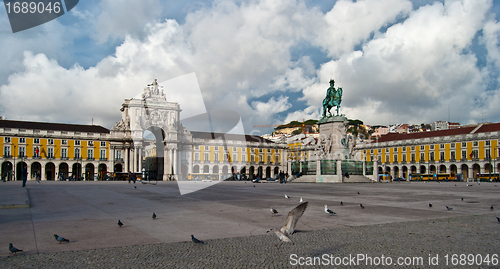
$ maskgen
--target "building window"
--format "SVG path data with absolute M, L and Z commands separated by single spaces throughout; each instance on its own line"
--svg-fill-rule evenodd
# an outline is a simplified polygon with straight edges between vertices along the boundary
M 67 145 L 67 140 L 62 140 L 61 143 L 63 145 Z
M 102 149 L 100 151 L 100 159 L 102 160 L 106 159 L 106 150 Z
M 434 149 L 434 145 L 430 145 L 430 149 L 433 150 Z
M 413 154 L 412 152 L 411 157 L 411 162 L 415 162 L 416 161 L 415 158 L 416 157 L 414 152 Z
M 455 148 L 455 143 L 451 143 L 450 147 L 451 145 L 451 148 Z
M 94 142 L 92 141 L 88 141 L 87 144 L 89 146 L 94 146 Z
M 123 152 L 120 150 L 119 149 L 116 153 L 116 159 L 121 160 L 122 158 L 121 153 Z
M 47 149 L 47 158 L 54 158 L 54 148 L 50 147 L 48 148 Z
M 488 146 L 490 145 L 490 141 L 485 141 L 485 145 Z
M 205 150 L 208 151 L 209 150 L 209 146 L 205 146 Z
M 402 151 L 405 152 L 406 152 L 406 147 L 402 147 Z
M 277 154 L 275 157 L 275 163 L 279 163 L 279 157 Z
M 35 157 L 39 158 L 40 156 L 40 149 L 37 145 L 37 147 L 34 147 L 33 150 L 33 157 Z
M 474 141 L 473 144 L 474 147 L 477 147 L 478 145 L 478 141 Z
M 390 160 L 389 159 L 389 155 L 386 155 L 385 158 L 386 158 L 385 161 L 387 164 Z
M 34 138 L 34 142 L 32 143 L 36 144 L 40 144 L 40 139 L 38 138 Z
M 462 160 L 467 160 L 467 151 L 466 150 L 462 150 Z
M 238 154 L 234 153 L 232 155 L 232 160 L 229 161 L 236 162 L 237 162 L 237 155 Z
M 20 146 L 19 149 L 19 157 L 25 157 L 26 155 L 26 148 L 24 146 Z
M 474 159 L 478 159 L 478 150 L 476 149 L 477 150 L 472 150 L 472 158 Z
M 403 154 L 402 157 L 402 161 L 405 162 L 406 162 L 406 154 Z
M 9 146 L 4 146 L 4 157 L 11 157 L 11 147 Z
M 425 154 L 422 152 L 420 155 L 420 162 L 426 161 L 425 160 Z
M 434 152 L 430 152 L 430 161 L 434 161 L 435 160 L 434 156 Z
M 101 148 L 102 147 L 106 147 L 106 142 L 102 141 L 100 143 Z
M 398 161 L 398 156 L 396 155 L 394 155 L 393 160 L 394 163 L 397 163 Z
M 374 152 L 374 150 L 372 148 L 371 151 L 372 155 Z
M 200 159 L 199 153 L 197 151 L 194 156 L 195 156 L 195 161 L 199 161 Z
M 22 137 L 20 138 L 19 139 L 19 143 L 26 143 L 26 138 Z
M 197 145 L 195 146 L 194 147 L 195 150 L 199 150 L 199 145 Z
M 215 154 L 214 160 L 215 159 L 214 161 L 217 162 L 219 162 L 219 154 L 217 151 Z M 216 149 L 218 148 L 217 146 Z
M 53 145 L 54 143 L 54 139 L 47 139 L 47 143 L 50 145 Z
M 445 144 L 440 144 L 440 148 L 443 149 L 445 148 Z
M 411 149 L 412 151 L 415 150 L 415 146 L 412 146 Z
M 489 149 L 485 149 L 485 159 L 489 160 L 491 158 L 490 154 L 490 150 Z
M 445 152 L 440 152 L 440 161 L 444 161 L 445 159 Z
M 263 149 L 261 148 L 260 147 L 259 152 L 263 152 Z
M 4 139 L 5 143 L 10 143 L 11 141 L 11 137 L 5 137 Z
M 421 147 L 420 145 L 420 150 L 424 150 L 425 148 L 426 147 L 422 145 Z
M 252 162 L 252 164 L 255 160 L 255 155 L 252 154 L 251 157 L 250 162 Z
M 80 153 L 80 148 L 75 148 L 75 155 L 74 153 L 75 159 L 80 159 L 81 158 Z
M 81 141 L 77 140 L 75 140 L 75 145 L 80 146 L 81 145 Z
M 455 161 L 455 151 L 451 151 L 450 153 L 450 157 L 451 161 Z
M 67 148 L 62 148 L 61 151 L 61 158 L 66 159 L 67 157 Z
M 93 149 L 88 149 L 87 154 L 87 159 L 94 159 Z
M 466 147 L 467 145 L 467 143 L 466 142 L 462 142 L 462 147 Z
M 209 161 L 209 153 L 204 153 L 204 161 L 207 162 Z
M 242 153 L 242 162 L 246 162 L 246 153 Z

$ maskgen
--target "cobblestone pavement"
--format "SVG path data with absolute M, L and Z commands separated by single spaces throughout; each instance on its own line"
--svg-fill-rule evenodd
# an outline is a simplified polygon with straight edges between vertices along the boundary
M 279 239 L 273 234 L 223 239 L 206 240 L 204 245 L 188 242 L 168 243 L 101 249 L 12 256 L 0 259 L 0 267 L 5 268 L 295 268 L 305 267 L 310 268 L 379 268 L 384 267 L 391 268 L 499 268 L 498 259 L 500 252 L 500 225 L 493 214 L 483 214 L 470 216 L 363 226 L 295 233 L 292 237 L 296 244 L 283 244 L 279 250 L 275 246 Z M 474 255 L 474 261 L 469 261 L 470 254 Z M 469 257 L 453 256 L 465 254 Z M 489 267 L 486 260 L 489 254 Z
M 27 184 L 32 208 L 0 209 L 0 268 L 323 268 L 499 268 L 500 242 L 500 224 L 495 217 L 500 217 L 500 189 L 493 183 L 469 186 L 465 183 L 432 183 L 350 184 L 293 184 L 228 182 L 188 195 L 180 195 L 175 183 L 161 182 L 157 186 L 119 182 L 43 182 L 39 185 Z M 280 226 L 289 210 L 298 204 L 300 196 L 309 202 L 309 206 L 297 227 L 297 232 L 290 237 L 296 244 L 285 243 L 277 250 L 278 238 L 273 234 L 266 234 L 267 228 Z M 53 237 L 54 232 L 71 239 L 69 244 L 57 244 Z M 7 247 L 10 242 L 25 251 L 16 255 L 8 254 Z M 322 211 L 324 203 L 337 212 L 337 216 L 330 216 Z M 190 240 L 190 233 L 205 241 L 205 245 L 194 244 Z M 281 212 L 275 217 L 271 217 L 270 206 L 276 207 Z M 125 222 L 123 229 L 116 225 L 117 218 Z M 0 185 L 0 195 L 7 190 L 6 185 Z M 155 221 L 151 219 L 152 210 L 159 216 Z M 366 205 L 366 209 L 360 209 L 359 203 Z M 445 205 L 455 208 L 447 212 Z M 285 192 L 293 199 L 284 199 Z M 429 201 L 435 204 L 432 208 L 428 206 Z

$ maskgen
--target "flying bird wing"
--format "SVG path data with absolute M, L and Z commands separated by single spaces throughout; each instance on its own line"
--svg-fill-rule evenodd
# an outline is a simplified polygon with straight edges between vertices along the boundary
M 284 224 L 280 231 L 281 232 L 286 235 L 289 235 L 293 233 L 295 229 L 295 227 L 299 219 L 303 214 L 306 208 L 307 208 L 308 202 L 303 202 L 296 207 L 292 210 L 290 211 Z

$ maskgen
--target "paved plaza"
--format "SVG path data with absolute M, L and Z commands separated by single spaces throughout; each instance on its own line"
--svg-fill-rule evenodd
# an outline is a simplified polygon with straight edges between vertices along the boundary
M 461 268 L 498 268 L 498 256 L 500 252 L 500 225 L 495 217 L 500 215 L 500 183 L 430 182 L 356 183 L 349 184 L 279 183 L 223 182 L 202 190 L 181 196 L 175 182 L 159 182 L 155 184 L 130 184 L 126 182 L 43 182 L 39 184 L 29 181 L 26 189 L 21 188 L 21 182 L 0 182 L 0 247 L 0 268 L 267 268 L 299 267 L 300 264 L 331 267 L 378 268 L 386 263 L 404 262 L 406 268 L 455 268 L 467 261 L 454 254 L 473 254 L 476 261 Z M 273 234 L 265 232 L 270 228 L 282 226 L 288 212 L 298 204 L 301 197 L 310 203 L 291 238 L 295 244 L 285 243 L 279 250 L 275 246 L 280 240 Z M 53 238 L 54 233 L 67 238 L 71 242 L 60 244 Z M 9 254 L 8 243 L 24 251 L 16 255 Z M 207 243 L 203 245 L 191 243 L 191 233 Z M 324 212 L 324 204 L 337 213 L 333 217 Z M 278 216 L 271 216 L 270 206 L 279 210 Z M 119 219 L 125 224 L 121 229 L 117 224 Z M 154 220 L 150 217 L 154 211 L 158 217 Z M 488 254 L 490 262 L 489 267 L 485 259 Z M 497 266 L 492 265 L 496 254 Z M 479 265 L 478 258 L 485 261 Z M 27 199 L 31 207 L 25 206 Z M 285 199 L 285 193 L 292 198 Z M 446 206 L 454 208 L 447 211 Z M 366 207 L 361 209 L 360 202 Z

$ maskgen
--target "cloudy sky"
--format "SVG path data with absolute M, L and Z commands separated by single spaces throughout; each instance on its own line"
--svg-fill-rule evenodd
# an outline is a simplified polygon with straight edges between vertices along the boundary
M 194 73 L 207 110 L 220 109 L 238 112 L 247 133 L 266 133 L 270 129 L 256 129 L 254 125 L 272 124 L 305 119 L 319 119 L 329 79 L 335 79 L 337 87 L 343 87 L 342 113 L 349 118 L 360 119 L 367 124 L 428 123 L 437 120 L 449 120 L 465 124 L 485 121 L 500 122 L 500 1 L 486 0 L 454 0 L 438 1 L 416 0 L 344 0 L 334 1 L 312 0 L 218 0 L 214 1 L 134 0 L 83 0 L 69 13 L 43 25 L 13 34 L 5 9 L 0 8 L 0 113 L 8 119 L 90 124 L 93 118 L 95 124 L 110 128 L 121 118 L 119 110 L 124 99 L 136 96 L 155 78 L 161 82 Z M 189 111 L 189 106 L 200 106 L 167 94 L 168 101 L 180 102 L 183 111 Z

